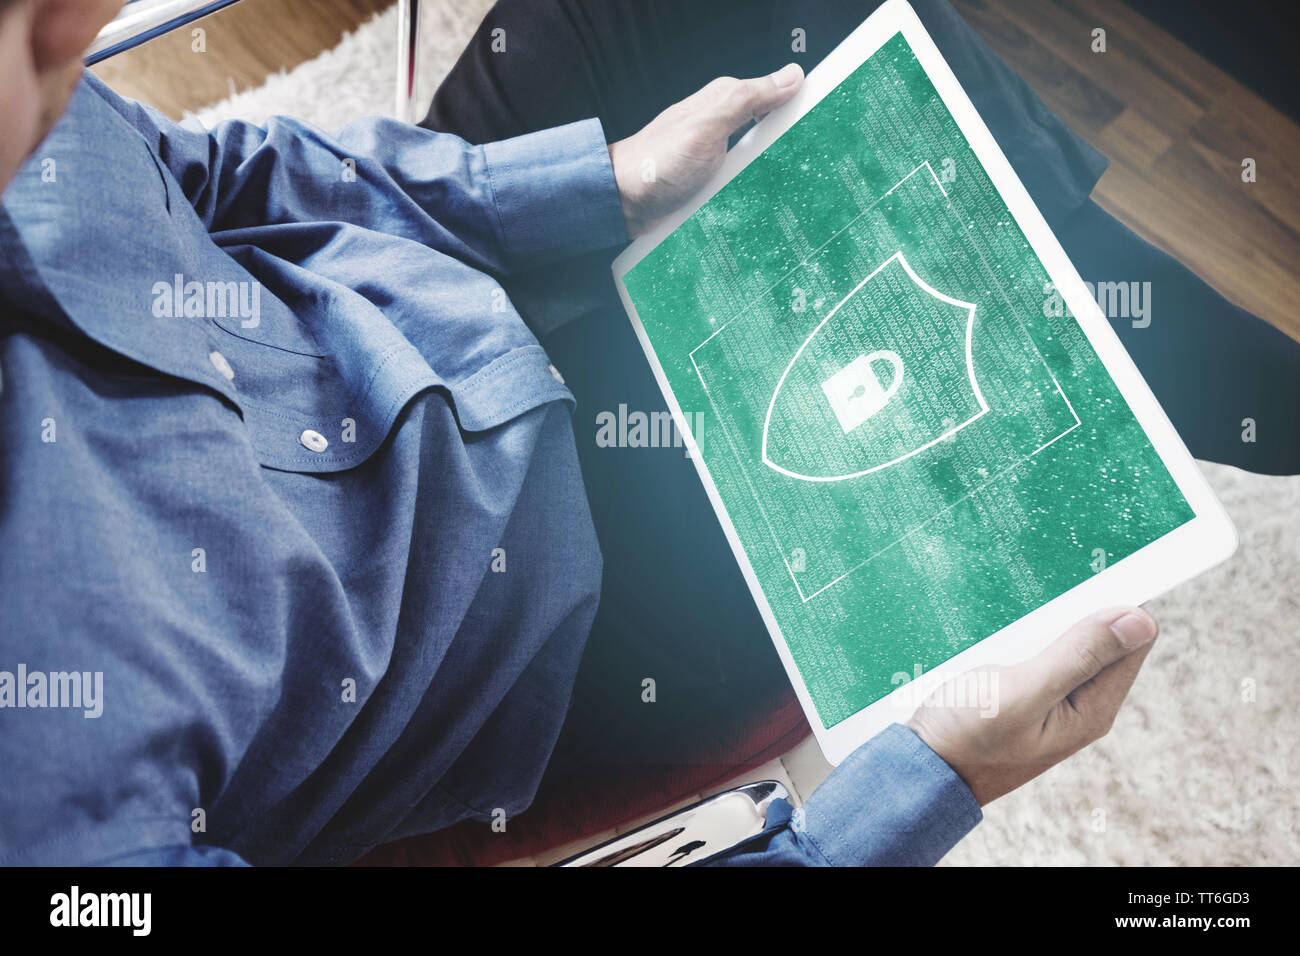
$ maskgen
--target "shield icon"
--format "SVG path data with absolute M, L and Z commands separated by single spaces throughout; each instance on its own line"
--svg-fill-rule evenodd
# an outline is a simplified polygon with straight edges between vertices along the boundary
M 830 482 L 853 479 L 897 465 L 953 437 L 989 411 L 975 376 L 972 351 L 976 305 L 942 294 L 919 277 L 900 250 L 867 276 L 824 317 L 802 343 L 776 385 L 763 424 L 761 456 L 764 464 L 784 476 L 805 481 Z

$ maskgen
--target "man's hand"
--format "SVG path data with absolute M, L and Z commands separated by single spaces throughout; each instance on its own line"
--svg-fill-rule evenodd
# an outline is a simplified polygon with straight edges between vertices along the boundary
M 919 707 L 907 725 L 964 780 L 981 806 L 1018 787 L 1107 733 L 1156 637 L 1157 623 L 1139 608 L 1115 608 L 1081 621 L 1036 657 L 1013 667 L 981 668 L 997 675 L 996 683 L 988 682 L 998 695 L 995 715 L 989 718 L 987 703 L 955 707 L 932 705 L 943 693 L 940 688 Z M 970 681 L 969 674 L 954 679 Z
M 753 79 L 718 78 L 685 99 L 669 107 L 637 133 L 608 147 L 630 237 L 634 238 L 685 201 L 704 184 L 722 163 L 731 135 L 791 99 L 804 80 L 800 66 L 791 63 L 772 75 Z

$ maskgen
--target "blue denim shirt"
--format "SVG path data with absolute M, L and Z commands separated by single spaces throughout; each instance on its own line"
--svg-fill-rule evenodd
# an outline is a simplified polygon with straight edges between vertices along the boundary
M 383 119 L 357 121 L 332 138 L 291 120 L 196 129 L 119 98 L 87 73 L 65 115 L 4 196 L 0 233 L 0 863 L 343 863 L 382 842 L 528 807 L 553 748 L 598 597 L 601 563 L 574 450 L 570 418 L 574 398 L 499 284 L 501 278 L 627 239 L 600 123 L 592 120 L 484 146 Z M 777 806 L 765 836 L 714 862 L 933 862 L 978 820 L 979 810 L 962 781 L 909 731 L 893 727 L 831 775 L 793 828 Z

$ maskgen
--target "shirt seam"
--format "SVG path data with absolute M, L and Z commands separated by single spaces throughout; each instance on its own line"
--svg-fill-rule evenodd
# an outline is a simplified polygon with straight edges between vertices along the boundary
M 489 186 L 492 192 L 493 204 L 502 245 L 502 250 L 508 255 L 513 255 L 513 249 L 506 228 L 502 208 L 501 194 L 496 181 L 496 161 L 489 155 L 486 145 L 482 150 L 487 169 Z M 510 172 L 508 158 L 502 161 L 505 168 L 504 172 Z

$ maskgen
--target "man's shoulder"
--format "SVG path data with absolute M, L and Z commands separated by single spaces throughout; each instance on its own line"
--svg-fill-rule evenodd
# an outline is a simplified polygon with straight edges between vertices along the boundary
M 65 116 L 91 116 L 95 115 L 120 118 L 152 140 L 159 133 L 158 120 L 163 118 L 161 113 L 146 105 L 122 96 L 89 70 L 83 70 L 81 81 L 70 102 Z

